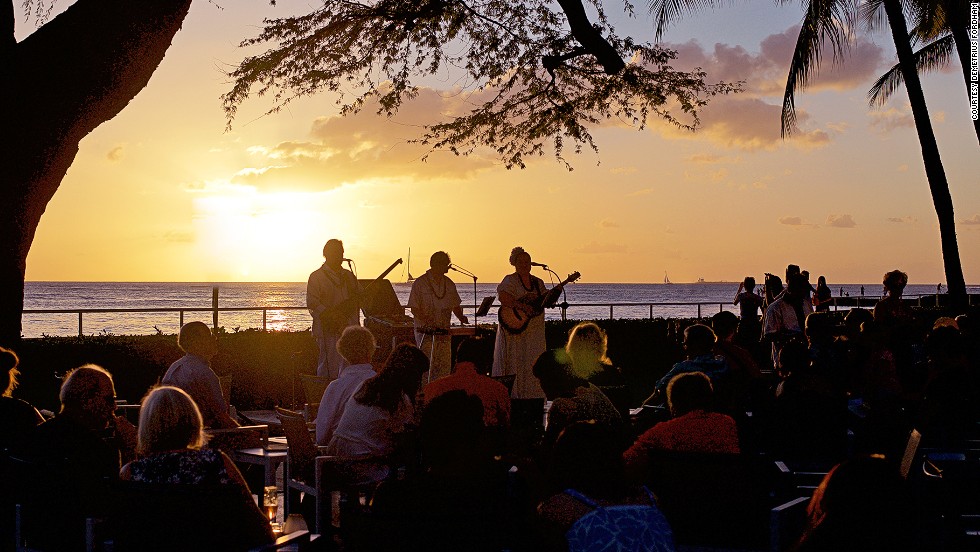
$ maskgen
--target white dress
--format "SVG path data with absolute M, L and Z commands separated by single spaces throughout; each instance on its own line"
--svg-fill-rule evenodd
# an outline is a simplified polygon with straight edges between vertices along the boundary
M 532 373 L 533 364 L 546 349 L 545 326 L 543 313 L 530 319 L 525 330 L 516 334 L 510 332 L 498 324 L 494 353 L 493 376 L 516 374 L 512 397 L 516 399 L 542 398 L 545 396 L 536 377 Z M 518 275 L 514 273 L 506 276 L 497 288 L 498 294 L 506 292 L 517 300 L 527 296 L 539 296 L 547 292 L 542 279 L 532 276 L 531 290 L 525 288 Z

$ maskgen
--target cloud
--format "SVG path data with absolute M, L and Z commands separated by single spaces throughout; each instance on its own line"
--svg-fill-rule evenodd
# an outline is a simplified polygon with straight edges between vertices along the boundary
M 609 172 L 616 175 L 625 175 L 634 174 L 639 170 L 634 166 L 630 166 L 628 167 L 616 167 L 612 168 Z
M 650 195 L 656 190 L 651 187 L 650 188 L 646 188 L 634 191 L 627 194 L 626 193 L 626 197 L 638 197 L 643 196 Z
M 715 97 L 701 113 L 701 125 L 695 134 L 671 127 L 662 126 L 663 133 L 672 137 L 707 138 L 723 146 L 747 151 L 774 150 L 780 147 L 790 146 L 805 150 L 820 148 L 830 143 L 830 136 L 823 130 L 805 128 L 810 116 L 802 111 L 797 111 L 798 129 L 788 140 L 783 140 L 780 134 L 780 124 L 781 106 L 755 98 L 732 96 L 730 97 Z
M 123 144 L 115 147 L 108 151 L 106 155 L 106 159 L 111 162 L 117 162 L 123 160 L 125 150 Z
M 165 241 L 173 243 L 194 243 L 196 240 L 196 236 L 194 232 L 186 231 L 169 231 L 164 233 L 163 237 Z
M 805 225 L 801 217 L 789 216 L 779 217 L 778 221 L 780 224 L 792 226 L 800 226 Z
M 968 225 L 980 225 L 980 214 L 976 214 L 972 217 L 961 221 L 961 224 Z
M 666 45 L 678 51 L 677 66 L 686 70 L 701 66 L 706 72 L 710 82 L 723 81 L 729 82 L 744 81 L 747 94 L 755 96 L 773 96 L 781 99 L 784 92 L 787 76 L 786 72 L 796 46 L 801 26 L 795 25 L 782 32 L 769 35 L 760 42 L 758 53 L 752 53 L 743 47 L 717 43 L 709 50 L 694 40 L 679 44 Z M 885 60 L 884 50 L 862 34 L 855 38 L 842 64 L 823 63 L 818 74 L 811 79 L 806 90 L 811 92 L 823 90 L 848 90 L 863 87 L 880 73 Z M 831 60 L 831 49 L 824 47 L 824 60 Z
M 838 228 L 854 228 L 856 224 L 851 214 L 836 215 L 832 214 L 827 217 L 826 226 Z
M 913 223 L 917 221 L 916 217 L 910 216 L 905 216 L 901 217 L 887 217 L 885 220 L 888 222 L 904 224 L 909 223 Z
M 575 250 L 576 253 L 587 254 L 614 254 L 625 253 L 627 250 L 626 246 L 621 244 L 607 243 L 602 243 L 593 241 Z
M 620 226 L 619 222 L 614 220 L 608 219 L 604 219 L 599 221 L 598 225 L 602 228 L 619 228 Z
M 499 165 L 493 153 L 479 151 L 461 157 L 447 151 L 431 151 L 427 145 L 409 143 L 420 135 L 423 126 L 469 110 L 475 102 L 481 102 L 483 92 L 461 93 L 457 90 L 441 91 L 423 87 L 415 99 L 404 104 L 394 117 L 376 116 L 379 106 L 376 101 L 368 101 L 359 113 L 346 116 L 321 116 L 312 121 L 307 137 L 270 144 L 255 144 L 247 149 L 256 162 L 254 167 L 242 169 L 231 178 L 232 183 L 264 190 L 325 191 L 347 183 L 370 179 L 470 179 L 478 172 Z
M 873 110 L 868 112 L 869 126 L 880 134 L 884 134 L 900 128 L 914 128 L 914 120 L 910 108 L 899 109 L 895 108 L 890 108 L 886 110 Z
M 693 164 L 715 164 L 727 161 L 728 160 L 727 156 L 707 154 L 695 154 L 687 158 L 687 161 Z

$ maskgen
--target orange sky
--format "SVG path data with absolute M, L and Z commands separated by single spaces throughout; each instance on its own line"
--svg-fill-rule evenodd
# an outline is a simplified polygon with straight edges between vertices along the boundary
M 774 7 L 769 0 L 689 17 L 664 37 L 680 51 L 679 68 L 705 67 L 711 80 L 746 80 L 746 92 L 717 100 L 703 114 L 703 128 L 692 136 L 653 122 L 645 132 L 613 127 L 595 130 L 601 153 L 569 157 L 576 169 L 570 173 L 547 156 L 530 162 L 526 170 L 507 170 L 489 154 L 460 157 L 438 152 L 422 163 L 423 150 L 405 142 L 447 104 L 446 83 L 435 82 L 390 122 L 366 112 L 343 120 L 328 95 L 297 101 L 279 115 L 260 116 L 269 105 L 261 98 L 245 103 L 231 132 L 225 132 L 219 96 L 230 87 L 223 73 L 246 54 L 235 45 L 258 30 L 262 17 L 285 15 L 309 5 L 298 1 L 237 0 L 221 9 L 199 0 L 147 88 L 116 118 L 89 135 L 43 218 L 27 263 L 29 280 L 302 281 L 321 262 L 320 249 L 327 238 L 340 237 L 363 275 L 377 274 L 412 247 L 414 272 L 420 273 L 433 250 L 441 249 L 489 283 L 508 273 L 509 248 L 520 244 L 560 273 L 578 270 L 591 282 L 659 282 L 667 271 L 673 281 L 728 280 L 780 270 L 792 261 L 833 282 L 875 282 L 886 269 L 903 268 L 914 282 L 944 282 L 936 220 L 903 88 L 883 109 L 868 110 L 865 94 L 872 81 L 894 62 L 894 50 L 885 36 L 860 33 L 842 70 L 825 67 L 821 78 L 797 99 L 803 132 L 788 141 L 779 139 L 779 107 L 787 64 L 801 15 L 799 6 Z M 923 80 L 954 200 L 960 249 L 968 283 L 980 281 L 980 157 L 958 64 Z M 653 34 L 643 16 L 624 25 L 633 33 Z M 31 31 L 31 23 L 19 22 L 20 37 Z

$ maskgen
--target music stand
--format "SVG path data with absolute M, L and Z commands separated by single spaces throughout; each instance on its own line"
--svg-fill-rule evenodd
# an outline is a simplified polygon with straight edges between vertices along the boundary
M 487 315 L 495 300 L 497 296 L 488 296 L 484 297 L 475 315 L 476 318 Z

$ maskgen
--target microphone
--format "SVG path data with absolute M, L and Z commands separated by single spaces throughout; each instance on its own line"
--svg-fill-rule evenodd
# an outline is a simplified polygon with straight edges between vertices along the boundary
M 534 262 L 530 262 L 531 266 L 541 267 L 544 268 L 548 268 L 548 265 L 543 263 Z
M 462 274 L 467 274 L 455 266 L 451 264 L 447 267 L 451 270 Z
M 348 258 L 342 258 L 342 262 L 348 262 L 348 263 L 352 262 L 352 260 Z

